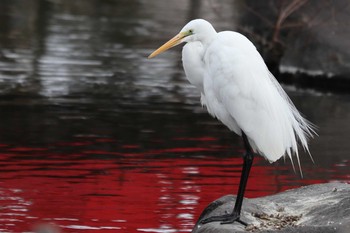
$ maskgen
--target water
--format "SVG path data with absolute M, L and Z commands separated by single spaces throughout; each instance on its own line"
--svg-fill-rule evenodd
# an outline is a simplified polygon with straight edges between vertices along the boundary
M 25 1 L 18 1 L 1 1 L 0 10 L 0 166 L 0 232 L 28 232 L 37 224 L 43 222 L 54 222 L 66 232 L 189 232 L 203 209 L 210 202 L 221 196 L 236 192 L 241 166 L 243 149 L 241 140 L 210 116 L 200 106 L 197 92 L 185 80 L 181 65 L 179 49 L 175 49 L 153 60 L 147 60 L 145 56 L 171 36 L 191 17 L 204 14 L 222 27 L 234 27 L 237 23 L 229 7 L 219 8 L 224 12 L 219 18 L 215 12 L 219 6 L 207 1 L 177 1 L 168 9 L 169 4 L 162 1 L 102 1 Z M 318 126 L 320 136 L 311 142 L 310 149 L 316 161 L 313 165 L 307 154 L 302 153 L 304 180 L 295 174 L 288 160 L 270 164 L 259 156 L 254 163 L 247 189 L 247 198 L 271 194 L 303 185 L 326 182 L 350 182 L 349 169 L 348 140 L 350 109 L 350 96 L 322 93 L 285 86 L 296 105 L 307 117 Z M 190 4 L 209 4 L 199 10 Z M 231 6 L 230 1 L 225 1 L 226 6 Z M 203 9 L 214 9 L 207 12 Z

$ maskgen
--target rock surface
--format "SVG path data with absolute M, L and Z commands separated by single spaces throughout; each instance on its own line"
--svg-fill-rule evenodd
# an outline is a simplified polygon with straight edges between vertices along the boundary
M 198 223 L 202 220 L 210 216 L 219 215 L 232 211 L 234 204 L 235 196 L 231 195 L 224 196 L 210 204 L 202 213 L 192 233 L 239 233 L 244 232 L 277 233 L 350 233 L 350 184 L 338 183 L 327 183 L 307 186 L 300 188 L 286 191 L 275 195 L 251 199 L 244 199 L 241 219 L 249 224 L 247 227 L 237 223 L 221 225 L 218 221 L 202 225 Z

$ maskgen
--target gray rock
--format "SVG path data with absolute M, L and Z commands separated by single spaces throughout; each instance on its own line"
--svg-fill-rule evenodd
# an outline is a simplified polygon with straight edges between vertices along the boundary
M 202 225 L 198 223 L 202 220 L 210 216 L 221 215 L 232 211 L 235 200 L 235 196 L 231 195 L 224 196 L 210 204 L 203 212 L 193 230 L 192 233 L 239 233 L 244 232 L 277 233 L 350 233 L 350 185 L 342 183 L 327 183 L 307 186 L 300 188 L 286 191 L 275 195 L 251 199 L 244 199 L 241 219 L 249 224 L 247 227 L 237 223 L 221 225 L 218 221 Z

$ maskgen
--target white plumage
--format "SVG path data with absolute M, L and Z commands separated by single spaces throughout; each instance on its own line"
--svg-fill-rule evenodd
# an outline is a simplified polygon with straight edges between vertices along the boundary
M 286 154 L 292 159 L 292 155 L 296 154 L 299 164 L 298 147 L 298 140 L 304 149 L 308 151 L 307 139 L 314 134 L 311 124 L 302 117 L 279 84 L 267 68 L 261 56 L 254 46 L 246 37 L 239 33 L 230 31 L 225 31 L 217 33 L 210 23 L 201 19 L 190 21 L 180 32 L 180 33 L 149 56 L 153 57 L 169 48 L 186 41 L 182 53 L 182 57 L 184 69 L 189 82 L 198 88 L 201 95 L 201 103 L 207 107 L 209 113 L 217 118 L 231 130 L 240 135 L 245 133 L 254 151 L 259 153 L 272 163 Z
M 202 29 L 213 39 L 205 40 L 188 40 L 183 49 L 182 55 L 184 70 L 189 81 L 198 88 L 201 93 L 201 101 L 211 115 L 217 118 L 231 130 L 241 136 L 242 129 L 246 134 L 253 149 L 272 163 L 287 153 L 291 157 L 293 153 L 298 156 L 298 139 L 303 147 L 308 151 L 307 138 L 313 134 L 312 126 L 299 113 L 282 88 L 269 71 L 255 46 L 244 36 L 236 32 L 227 31 L 216 33 L 210 24 L 203 20 L 194 20 L 187 24 L 182 31 L 191 30 L 195 33 L 205 27 L 209 29 Z

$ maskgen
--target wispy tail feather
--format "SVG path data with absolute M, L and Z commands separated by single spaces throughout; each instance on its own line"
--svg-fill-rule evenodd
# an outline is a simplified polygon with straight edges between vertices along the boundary
M 294 137 L 291 148 L 292 152 L 291 153 L 289 148 L 287 149 L 287 153 L 292 163 L 293 169 L 295 172 L 294 162 L 293 164 L 292 154 L 296 155 L 300 173 L 303 178 L 303 175 L 297 145 L 297 141 L 299 141 L 304 150 L 308 153 L 314 164 L 314 160 L 310 152 L 308 145 L 308 140 L 318 134 L 316 133 L 317 127 L 312 123 L 303 117 L 297 109 L 283 89 L 271 73 L 269 73 L 270 80 L 274 85 L 283 99 L 285 100 L 288 105 L 288 107 L 292 114 L 291 116 L 292 126 L 294 132 Z

